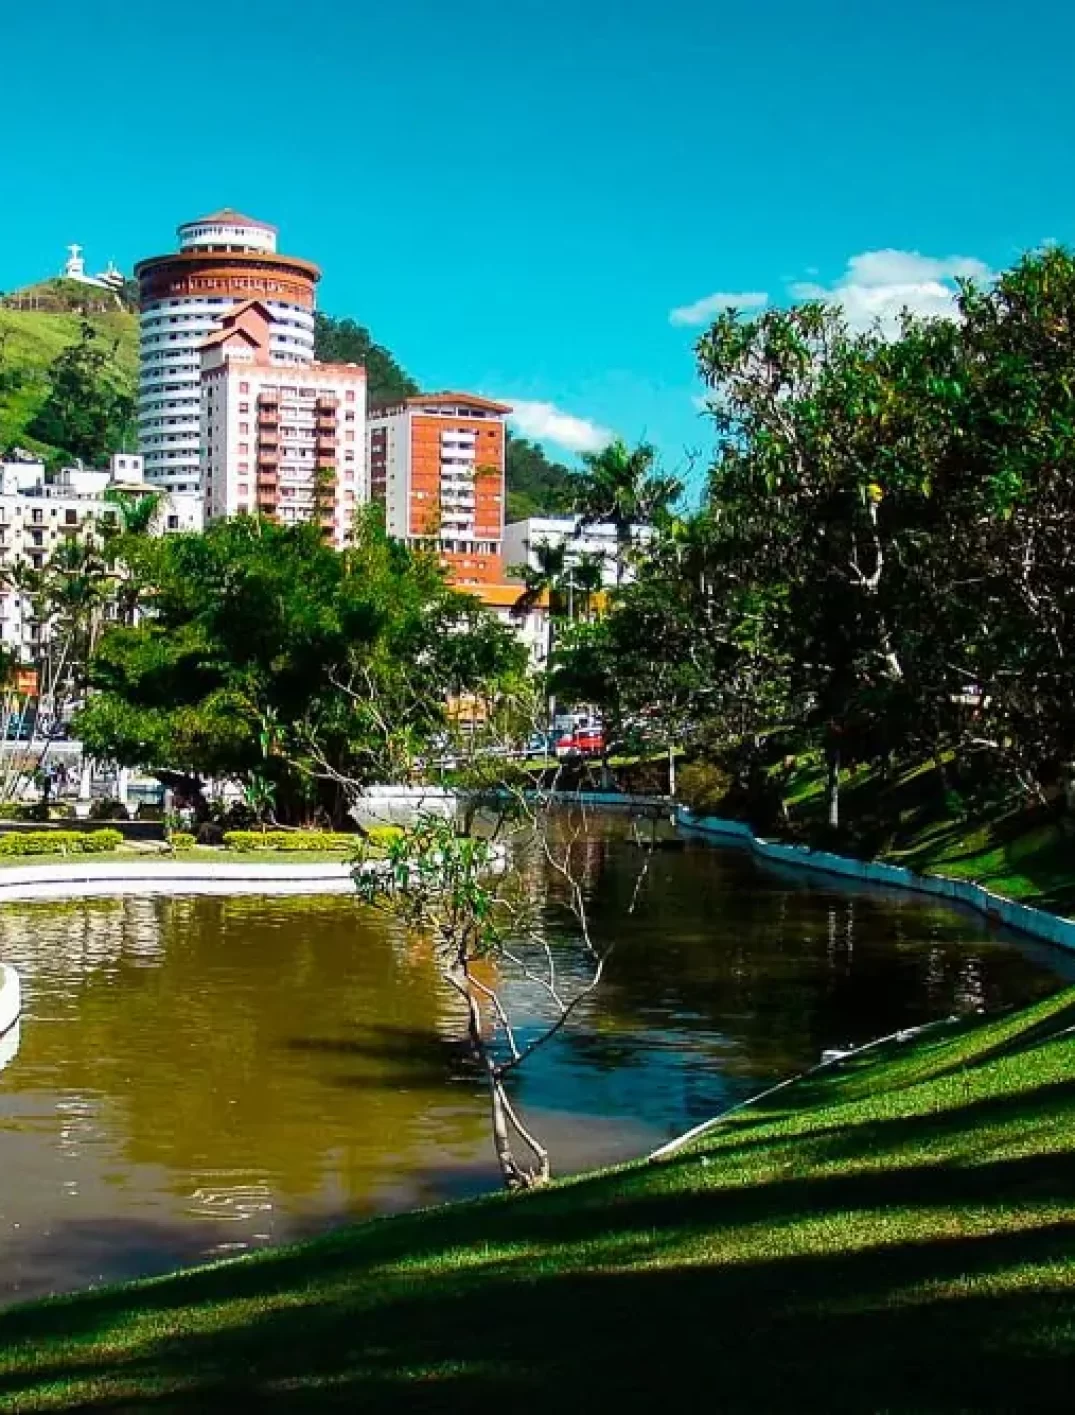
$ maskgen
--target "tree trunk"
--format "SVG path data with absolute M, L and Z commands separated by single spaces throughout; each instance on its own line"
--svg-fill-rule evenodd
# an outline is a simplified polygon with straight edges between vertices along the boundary
M 838 746 L 834 744 L 827 747 L 826 754 L 827 776 L 826 786 L 827 818 L 828 826 L 832 829 L 838 828 L 840 823 L 839 801 L 840 779 L 840 751 Z

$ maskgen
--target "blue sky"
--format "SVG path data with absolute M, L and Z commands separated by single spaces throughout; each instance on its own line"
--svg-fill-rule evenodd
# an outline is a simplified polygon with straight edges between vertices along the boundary
M 282 248 L 322 264 L 321 307 L 363 321 L 427 387 L 463 387 L 515 400 L 521 429 L 541 436 L 553 454 L 594 445 L 607 432 L 655 440 L 670 467 L 708 445 L 691 348 L 706 316 L 726 295 L 781 302 L 799 293 L 832 292 L 858 321 L 902 303 L 943 309 L 953 273 L 996 270 L 1045 239 L 1075 240 L 1075 97 L 1070 79 L 1075 7 L 1056 0 L 925 0 L 750 4 L 711 0 L 460 0 L 450 7 L 430 0 L 221 0 L 187 9 L 121 0 L 56 0 L 32 6 L 0 0 L 0 51 L 5 55 L 0 290 L 55 272 L 70 241 L 82 241 L 91 268 L 172 249 L 176 223 L 226 203 L 280 225 Z

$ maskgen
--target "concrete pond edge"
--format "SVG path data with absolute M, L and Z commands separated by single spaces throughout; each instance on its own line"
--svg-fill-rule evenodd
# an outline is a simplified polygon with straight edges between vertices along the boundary
M 758 837 L 748 825 L 740 821 L 695 815 L 685 807 L 676 807 L 676 827 L 688 833 L 739 841 L 761 857 L 775 863 L 870 884 L 909 891 L 967 905 L 990 919 L 1031 937 L 1075 951 L 1075 921 L 1001 896 L 978 884 L 941 875 L 922 875 L 905 867 L 850 858 L 804 846 L 786 844 Z
M 18 973 L 9 966 L 0 963 L 0 1038 L 13 1029 L 18 1021 L 21 1011 L 21 987 Z

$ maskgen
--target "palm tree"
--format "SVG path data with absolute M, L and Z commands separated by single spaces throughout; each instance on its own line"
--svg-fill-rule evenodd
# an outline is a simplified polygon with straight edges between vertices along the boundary
M 588 526 L 598 523 L 609 523 L 616 529 L 616 582 L 621 585 L 634 540 L 635 527 L 655 520 L 667 513 L 684 488 L 678 479 L 655 470 L 656 452 L 650 444 L 640 443 L 633 451 L 618 438 L 599 452 L 584 454 L 583 460 L 586 470 L 576 477 L 574 501 L 579 518 L 576 533 L 580 534 Z
M 576 602 L 581 613 L 590 618 L 594 596 L 600 592 L 604 584 L 606 557 L 601 551 L 594 552 L 581 552 L 574 560 L 569 572 L 569 586 L 573 596 L 578 597 Z
M 511 567 L 510 573 L 521 573 L 526 587 L 513 606 L 513 613 L 520 618 L 527 614 L 547 595 L 549 599 L 550 618 L 563 615 L 565 602 L 564 591 L 567 583 L 568 553 L 566 543 L 542 541 L 534 544 L 531 549 L 535 562 L 519 567 Z

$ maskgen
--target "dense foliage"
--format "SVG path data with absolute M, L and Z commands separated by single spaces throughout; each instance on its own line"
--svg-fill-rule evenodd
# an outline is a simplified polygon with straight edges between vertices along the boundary
M 512 522 L 536 516 L 561 514 L 571 509 L 572 487 L 572 472 L 563 464 L 549 460 L 540 445 L 509 433 L 506 448 L 507 521 Z
M 1075 257 L 1055 248 L 1027 257 L 989 289 L 962 288 L 954 320 L 906 318 L 896 337 L 851 331 L 839 311 L 814 303 L 748 320 L 728 311 L 699 341 L 698 356 L 717 433 L 717 451 L 702 504 L 694 513 L 667 522 L 633 583 L 622 586 L 609 617 L 576 633 L 562 659 L 564 681 L 601 701 L 614 722 L 646 717 L 733 764 L 739 778 L 764 782 L 785 753 L 817 749 L 828 763 L 830 822 L 837 825 L 840 772 L 847 763 L 921 757 L 976 766 L 1043 799 L 1054 791 L 1075 751 L 1075 367 Z
M 315 357 L 323 362 L 360 364 L 366 366 L 369 406 L 399 401 L 420 391 L 418 386 L 387 349 L 375 342 L 369 331 L 351 318 L 336 318 L 319 311 L 315 316 Z
M 280 820 L 343 819 L 352 790 L 369 778 L 393 779 L 409 770 L 422 747 L 443 727 L 450 702 L 466 694 L 491 693 L 523 671 L 524 650 L 470 597 L 450 589 L 434 560 L 389 540 L 372 514 L 359 526 L 355 547 L 340 554 L 324 543 L 313 525 L 282 526 L 250 518 L 213 523 L 208 531 L 147 541 L 132 574 L 150 611 L 138 624 L 110 624 L 94 650 L 90 666 L 91 694 L 77 728 L 92 755 L 157 771 L 165 779 L 186 775 L 185 790 L 197 803 L 199 778 L 220 777 L 243 781 L 255 814 L 275 814 Z
M 49 368 L 49 393 L 26 430 L 34 440 L 64 449 L 70 455 L 94 466 L 104 463 L 115 449 L 134 444 L 136 435 L 134 391 L 116 383 L 115 366 L 117 347 L 106 343 L 88 320 L 82 321 L 79 340 L 63 349 Z
M 0 834 L 0 857 L 63 854 L 87 854 L 104 853 L 118 848 L 124 841 L 120 831 L 112 829 L 102 829 L 93 831 L 74 831 L 52 830 Z

